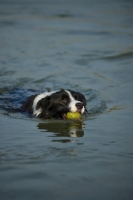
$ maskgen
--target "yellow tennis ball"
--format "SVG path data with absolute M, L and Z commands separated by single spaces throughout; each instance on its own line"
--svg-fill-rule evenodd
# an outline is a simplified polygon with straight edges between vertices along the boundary
M 66 116 L 67 119 L 79 119 L 81 116 L 82 115 L 78 112 L 68 112 Z

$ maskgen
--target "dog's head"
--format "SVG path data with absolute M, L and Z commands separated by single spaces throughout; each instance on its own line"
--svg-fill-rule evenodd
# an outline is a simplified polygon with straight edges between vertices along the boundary
M 33 105 L 33 114 L 39 117 L 43 118 L 47 118 L 66 119 L 66 113 L 69 112 L 78 112 L 81 114 L 83 114 L 86 110 L 86 100 L 84 96 L 81 93 L 72 91 L 73 90 L 62 90 L 58 92 L 54 92 L 48 93 L 44 98 L 42 94 L 38 95 L 34 100 Z

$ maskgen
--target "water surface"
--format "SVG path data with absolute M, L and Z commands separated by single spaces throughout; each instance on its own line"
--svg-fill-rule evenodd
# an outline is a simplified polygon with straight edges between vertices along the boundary
M 28 1 L 10 3 L 6 1 L 1 0 L 0 7 L 0 99 L 0 122 L 1 126 L 0 137 L 0 195 L 2 200 L 13 199 L 35 200 L 38 199 L 59 199 L 66 200 L 70 199 L 77 200 L 83 199 L 88 200 L 106 199 L 129 200 L 133 200 L 133 100 L 133 69 L 132 65 L 133 61 L 133 3 L 129 0 L 128 1 L 120 0 L 107 2 L 103 1 L 80 0 L 76 1 L 48 1 L 35 3 Z M 83 93 L 87 100 L 89 115 L 80 122 L 68 120 L 48 120 L 36 119 L 31 116 L 18 112 L 22 100 L 35 93 L 42 91 L 49 91 L 62 89 L 62 88 L 75 90 Z

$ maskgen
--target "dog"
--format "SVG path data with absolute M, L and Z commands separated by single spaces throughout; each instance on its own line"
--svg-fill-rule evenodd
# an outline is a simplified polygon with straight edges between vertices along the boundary
M 85 97 L 81 93 L 70 90 L 64 90 L 64 89 L 59 91 L 45 92 L 43 93 L 30 96 L 22 105 L 21 107 L 22 111 L 27 111 L 32 114 L 33 114 L 33 116 L 40 118 L 48 119 L 52 118 L 57 119 L 66 119 L 66 116 L 67 112 L 78 112 L 82 115 L 85 113 L 87 113 L 86 105 L 86 101 Z

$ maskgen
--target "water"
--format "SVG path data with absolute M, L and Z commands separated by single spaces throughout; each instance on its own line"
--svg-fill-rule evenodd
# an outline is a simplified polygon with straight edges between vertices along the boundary
M 133 196 L 133 103 L 133 69 L 132 65 L 133 61 L 133 4 L 131 0 L 104 1 L 79 0 L 63 1 L 38 1 L 38 3 L 34 3 L 30 1 L 14 1 L 11 5 L 11 2 L 1 0 L 0 7 L 0 122 L 1 126 L 0 137 L 0 196 L 2 200 L 15 199 L 33 200 L 36 199 L 60 199 L 64 200 L 71 199 L 76 200 L 80 199 L 91 200 L 103 199 L 132 200 Z M 89 115 L 80 122 L 57 120 L 47 120 L 37 119 L 17 111 L 20 105 L 22 100 L 38 91 L 45 91 L 58 90 L 64 88 L 71 89 L 82 92 L 87 99 Z

